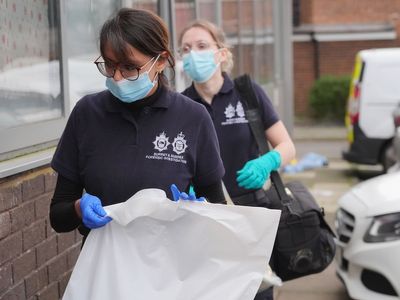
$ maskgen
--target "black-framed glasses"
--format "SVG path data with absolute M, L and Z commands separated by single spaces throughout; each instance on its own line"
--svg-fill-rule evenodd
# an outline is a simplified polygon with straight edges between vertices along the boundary
M 117 69 L 119 70 L 123 78 L 132 81 L 134 81 L 138 79 L 140 71 L 147 65 L 152 61 L 153 61 L 155 57 L 152 58 L 143 65 L 139 67 L 136 66 L 132 64 L 126 63 L 122 63 L 114 64 L 110 62 L 98 61 L 101 57 L 100 55 L 94 62 L 96 65 L 100 73 L 104 76 L 110 78 L 114 77 L 115 73 Z

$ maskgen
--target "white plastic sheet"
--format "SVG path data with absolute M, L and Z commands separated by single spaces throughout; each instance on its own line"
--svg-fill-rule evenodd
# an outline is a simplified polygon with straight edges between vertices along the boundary
M 106 207 L 107 212 L 114 220 L 105 226 L 91 231 L 80 254 L 66 289 L 63 300 L 97 299 L 140 300 L 162 299 L 167 300 L 214 300 L 218 299 L 241 300 L 253 299 L 259 287 L 271 254 L 281 211 L 255 207 L 229 206 L 216 204 L 184 201 L 174 202 L 167 199 L 164 191 L 156 189 L 147 189 L 138 192 L 126 202 Z

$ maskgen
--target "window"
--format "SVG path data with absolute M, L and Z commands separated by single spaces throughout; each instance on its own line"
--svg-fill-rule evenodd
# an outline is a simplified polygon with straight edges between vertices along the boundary
M 258 83 L 267 86 L 272 86 L 274 79 L 274 54 L 273 33 L 274 35 L 273 26 L 273 18 L 272 14 L 273 10 L 273 5 L 272 1 L 254 0 L 254 35 L 255 39 L 254 48 L 254 56 L 253 63 L 254 75 Z
M 273 80 L 273 56 L 274 50 L 272 20 L 272 10 L 273 0 L 244 0 L 240 1 L 222 1 L 222 26 L 226 34 L 228 42 L 232 47 L 232 51 L 234 56 L 234 62 L 233 77 L 245 73 L 249 73 L 260 84 L 265 85 L 272 84 Z
M 155 13 L 157 13 L 158 8 L 158 4 L 157 0 L 126 0 L 121 4 L 125 7 L 128 7 L 140 9 L 144 9 L 152 11 Z
M 61 105 L 62 101 L 60 85 L 60 79 L 59 42 L 55 33 L 58 29 L 56 18 L 56 12 L 48 7 L 47 3 L 39 2 L 28 7 L 17 2 L 5 1 L 0 11 L 0 19 L 4 21 L 0 29 L 1 38 L 0 49 L 1 56 L 0 65 L 0 128 L 5 129 L 60 117 L 62 113 Z
M 41 0 L 43 1 L 0 1 L 0 127 L 0 160 L 8 152 L 56 139 L 59 135 L 61 129 L 65 123 L 63 119 L 64 109 L 63 88 L 61 84 L 60 51 L 60 23 L 58 1 Z
M 175 27 L 172 29 L 175 31 L 176 41 L 176 48 L 180 48 L 178 44 L 180 35 L 181 35 L 182 31 L 188 24 L 196 19 L 196 4 L 194 0 L 175 0 Z M 175 89 L 179 92 L 181 92 L 189 85 L 191 81 L 189 77 L 184 73 L 183 68 L 183 62 L 177 53 L 177 49 L 174 49 L 176 53 L 175 54 L 176 60 L 174 82 Z
M 105 89 L 105 77 L 99 73 L 94 63 L 93 63 L 100 53 L 98 43 L 101 27 L 106 20 L 119 9 L 119 5 L 115 4 L 116 1 L 110 0 L 93 1 L 89 0 L 67 0 L 65 4 L 66 24 L 65 22 L 66 43 L 63 55 L 67 60 L 68 66 L 69 105 L 71 109 L 79 99 L 88 94 L 98 92 Z
M 188 24 L 196 19 L 196 4 L 194 0 L 176 0 L 175 7 L 175 17 L 176 15 L 175 26 L 176 35 L 179 39 L 179 37 L 182 31 Z
M 198 18 L 205 19 L 206 19 L 218 25 L 220 24 L 220 17 L 221 1 L 211 0 L 197 0 L 197 8 L 196 6 Z

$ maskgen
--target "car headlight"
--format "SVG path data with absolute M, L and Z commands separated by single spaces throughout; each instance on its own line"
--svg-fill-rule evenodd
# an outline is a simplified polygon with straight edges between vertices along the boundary
M 378 242 L 384 242 L 396 240 L 400 239 L 400 213 L 394 213 L 392 214 L 388 214 L 374 217 L 371 224 L 369 228 L 364 236 L 364 241 L 369 243 Z

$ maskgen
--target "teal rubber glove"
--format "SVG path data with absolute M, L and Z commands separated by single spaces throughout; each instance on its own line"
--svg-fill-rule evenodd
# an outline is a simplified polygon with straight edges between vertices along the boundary
M 95 196 L 85 193 L 82 197 L 80 201 L 80 207 L 82 214 L 82 220 L 85 226 L 91 229 L 102 227 L 112 220 L 110 217 L 108 217 L 103 207 L 99 198 Z
M 280 166 L 281 162 L 281 157 L 279 152 L 273 150 L 255 159 L 248 161 L 245 165 L 241 170 L 237 171 L 237 177 L 236 179 L 239 186 L 246 189 L 258 189 L 262 188 L 266 180 L 269 178 L 271 171 L 277 170 Z
M 175 184 L 172 184 L 170 188 L 172 193 L 173 199 L 175 201 L 184 200 L 195 201 L 204 202 L 206 201 L 204 197 L 197 198 L 193 190 L 189 192 L 189 196 L 187 193 L 183 192 L 181 192 Z
M 194 189 L 193 185 L 190 185 L 189 188 L 189 194 L 194 193 L 195 193 L 194 190 Z

